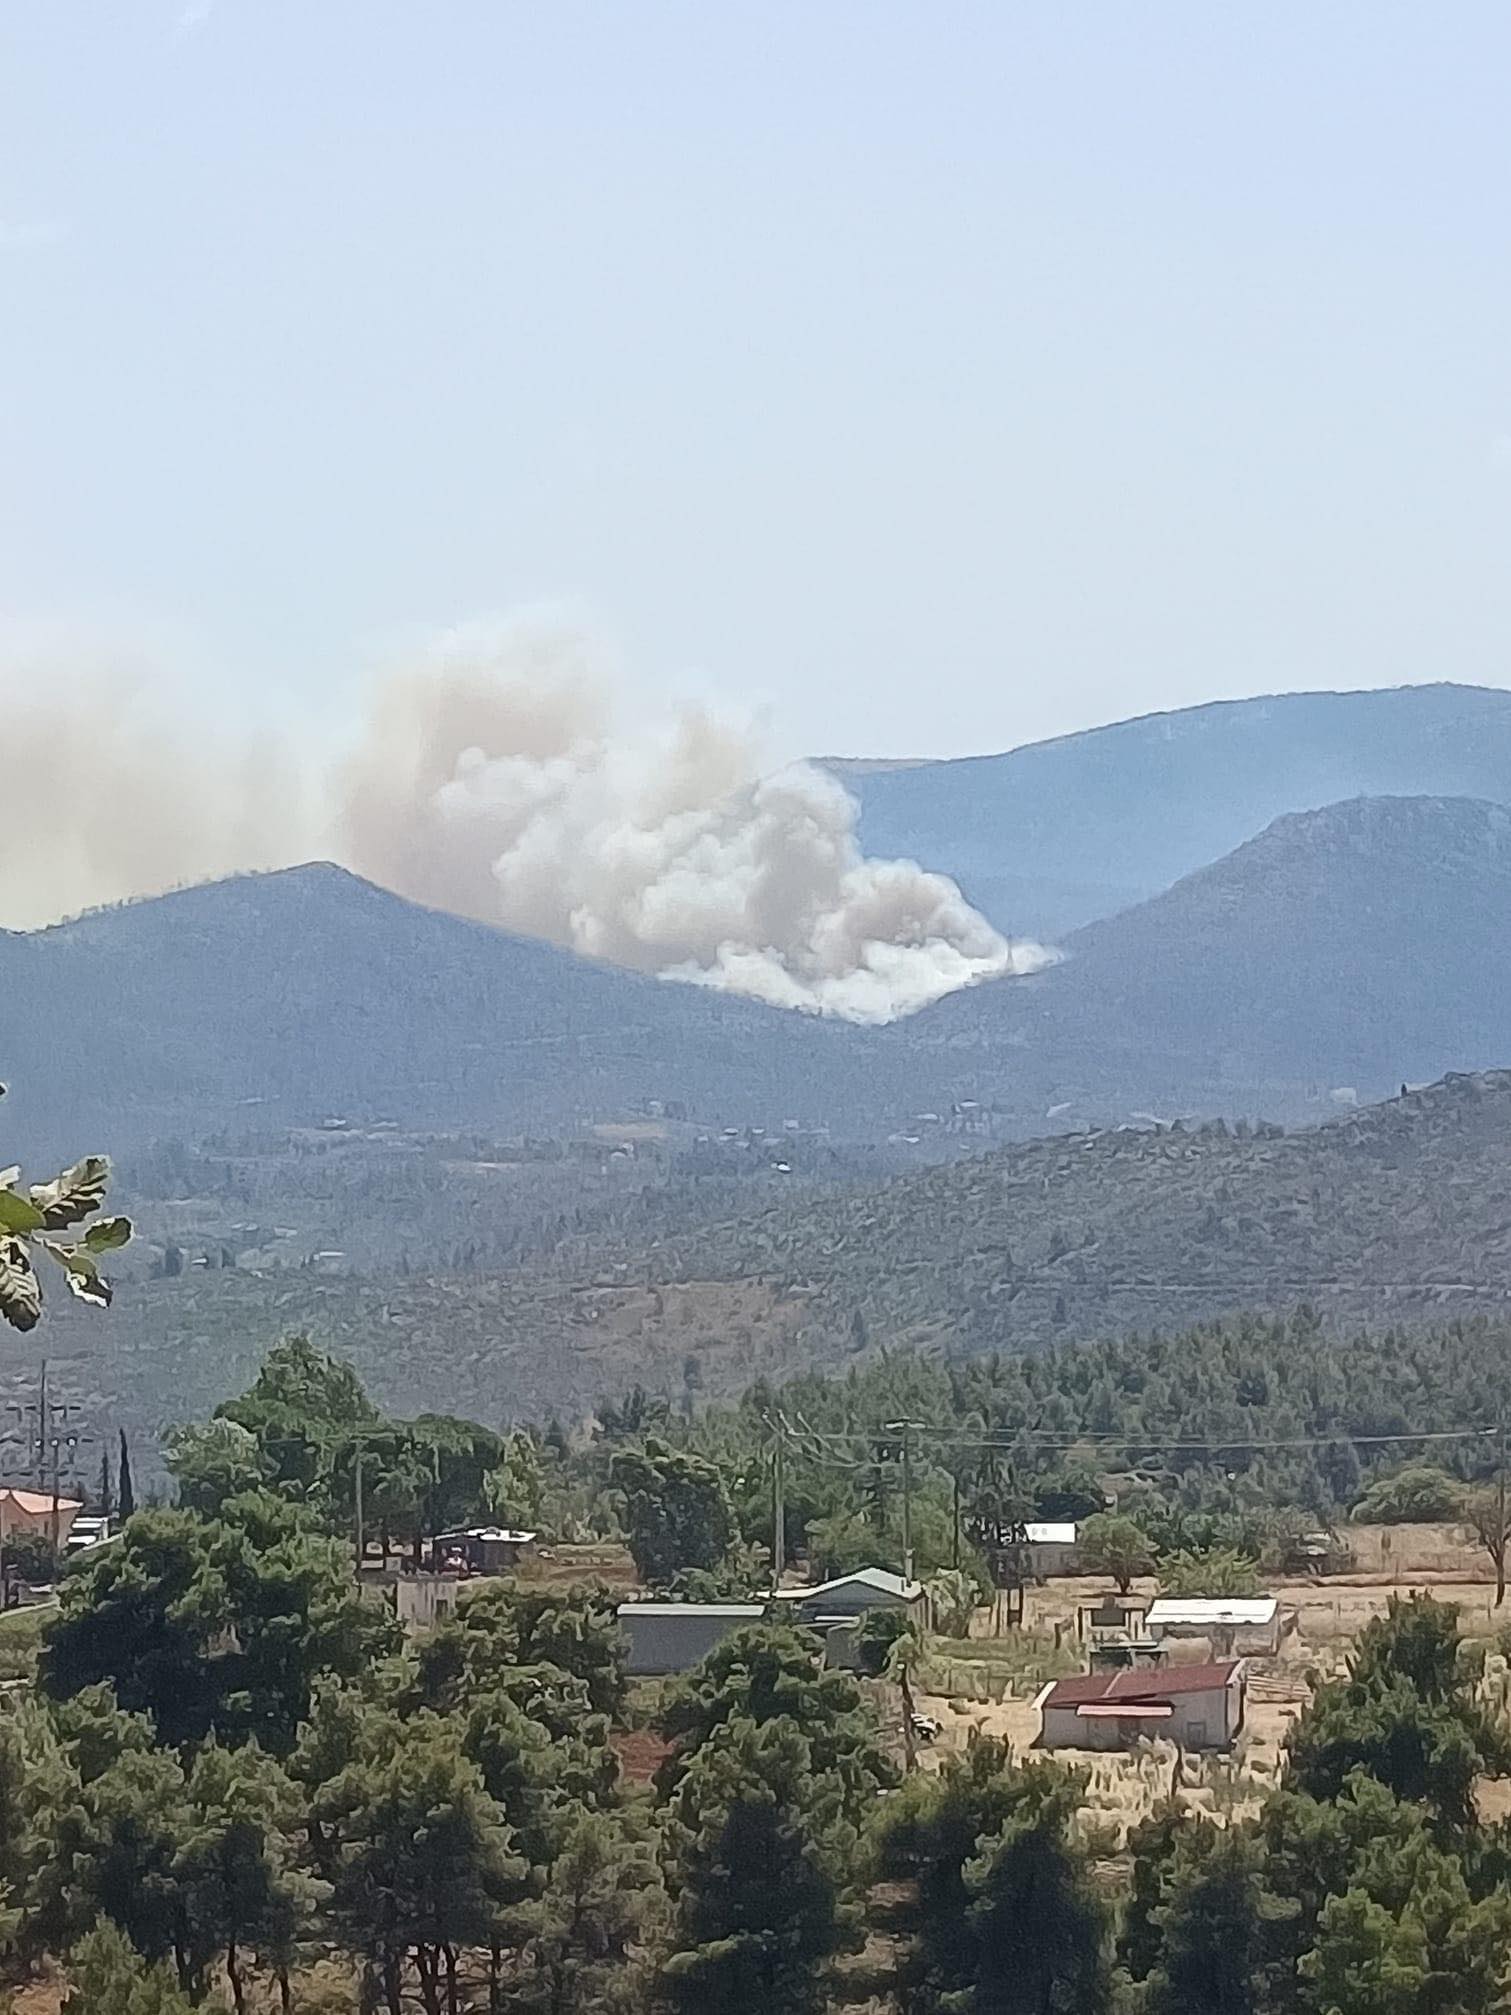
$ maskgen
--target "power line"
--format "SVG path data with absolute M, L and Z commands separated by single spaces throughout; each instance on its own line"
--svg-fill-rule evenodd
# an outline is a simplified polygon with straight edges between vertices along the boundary
M 1028 1428 L 993 1436 L 968 1436 L 914 1422 L 912 1432 L 936 1446 L 1012 1453 L 1025 1441 L 1037 1447 L 1067 1450 L 1088 1447 L 1105 1450 L 1149 1449 L 1166 1453 L 1249 1452 L 1332 1447 L 1343 1441 L 1357 1447 L 1407 1445 L 1493 1439 L 1498 1431 L 1494 1424 L 1361 1435 L 1342 1428 L 1326 1433 L 1297 1437 L 1261 1438 L 1215 1434 L 1197 1438 L 1169 1438 L 1155 1431 L 1131 1432 L 1090 1431 L 1066 1436 L 1050 1435 Z M 869 1432 L 861 1430 L 828 1431 L 814 1440 L 874 1451 L 878 1443 L 893 1443 L 898 1437 L 882 1429 Z M 864 1463 L 846 1463 L 831 1456 L 830 1466 L 865 1467 Z

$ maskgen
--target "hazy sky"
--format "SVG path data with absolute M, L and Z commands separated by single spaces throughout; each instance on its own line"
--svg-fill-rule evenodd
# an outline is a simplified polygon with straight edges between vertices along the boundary
M 711 693 L 769 710 L 780 750 L 918 753 L 988 749 L 1150 708 L 1269 688 L 1450 678 L 1511 683 L 1511 11 L 1500 5 L 947 4 L 506 0 L 7 0 L 0 19 L 0 659 L 113 655 L 195 688 L 208 712 L 335 729 L 369 673 L 442 625 L 540 602 L 586 613 L 617 641 L 635 694 Z

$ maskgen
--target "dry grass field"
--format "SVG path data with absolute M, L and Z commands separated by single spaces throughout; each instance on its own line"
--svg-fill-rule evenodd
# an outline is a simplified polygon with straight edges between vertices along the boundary
M 1178 1757 L 1174 1745 L 1156 1738 L 1125 1754 L 1055 1752 L 1091 1774 L 1083 1824 L 1089 1838 L 1114 1852 L 1130 1828 L 1173 1789 L 1182 1802 L 1219 1817 L 1250 1814 L 1278 1778 L 1287 1731 L 1310 1696 L 1314 1683 L 1342 1671 L 1355 1638 L 1371 1618 L 1384 1613 L 1393 1594 L 1419 1589 L 1458 1605 L 1467 1636 L 1494 1641 L 1511 1621 L 1511 1597 L 1497 1614 L 1489 1562 L 1451 1526 L 1351 1527 L 1357 1564 L 1346 1578 L 1266 1583 L 1296 1620 L 1276 1657 L 1250 1659 L 1246 1729 L 1232 1757 Z M 1065 1577 L 1028 1591 L 1022 1632 L 933 1642 L 918 1707 L 942 1723 L 941 1736 L 922 1752 L 925 1767 L 934 1767 L 978 1733 L 1008 1738 L 1018 1755 L 1031 1755 L 1040 1727 L 1034 1699 L 1050 1679 L 1086 1666 L 1076 1635 L 1077 1607 L 1104 1590 L 1101 1580 Z M 1487 1689 L 1503 1709 L 1511 1695 L 1511 1678 L 1502 1659 L 1491 1655 Z M 1511 1784 L 1484 1787 L 1485 1816 L 1511 1814 Z M 1179 1657 L 1202 1658 L 1209 1650 L 1199 1641 L 1180 1647 Z M 974 1627 L 989 1627 L 984 1611 Z

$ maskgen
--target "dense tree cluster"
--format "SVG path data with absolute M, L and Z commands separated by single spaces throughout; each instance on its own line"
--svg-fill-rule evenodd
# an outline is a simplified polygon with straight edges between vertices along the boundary
M 602 1408 L 596 1433 L 492 1435 L 463 1421 L 386 1422 L 340 1362 L 299 1341 L 276 1349 L 248 1392 L 174 1447 L 181 1503 L 135 1513 L 118 1540 L 69 1571 L 42 1650 L 36 1693 L 0 1711 L 0 1971 L 61 1965 L 72 2015 L 178 2015 L 223 1998 L 241 2015 L 271 2007 L 361 2015 L 816 2015 L 848 2005 L 916 2015 L 1499 2015 L 1511 2007 L 1511 1827 L 1481 1819 L 1485 1780 L 1511 1774 L 1511 1740 L 1451 1609 L 1422 1598 L 1394 1602 L 1293 1725 L 1282 1776 L 1251 1818 L 1226 1822 L 1168 1801 L 1124 1838 L 1088 1805 L 1085 1773 L 981 1738 L 928 1772 L 908 1768 L 917 1635 L 879 1617 L 859 1642 L 861 1676 L 826 1667 L 818 1640 L 774 1618 L 734 1630 L 687 1676 L 652 1691 L 630 1687 L 612 1596 L 586 1584 L 481 1582 L 455 1615 L 407 1643 L 353 1571 L 354 1462 L 407 1541 L 519 1490 L 552 1517 L 572 1505 L 629 1543 L 649 1580 L 753 1583 L 779 1427 L 791 1544 L 820 1561 L 845 1531 L 873 1560 L 896 1546 L 906 1454 L 911 1522 L 946 1613 L 968 1614 L 975 1575 L 999 1564 L 1031 1512 L 1072 1512 L 1104 1570 L 1122 1580 L 1156 1569 L 1168 1586 L 1249 1586 L 1261 1535 L 1250 1475 L 1219 1473 L 1218 1448 L 1172 1479 L 1149 1461 L 1119 1479 L 1126 1508 L 1108 1512 L 1095 1442 L 1000 1435 L 987 1380 L 979 1436 L 943 1432 L 963 1395 L 960 1369 L 905 1357 L 677 1423 L 644 1392 Z M 626 1779 L 620 1756 L 652 1739 L 660 1764 Z
M 1494 1492 L 1475 1490 L 1496 1473 L 1501 1389 L 1511 1370 L 1511 1333 L 1473 1324 L 1427 1333 L 1366 1333 L 1341 1341 L 1305 1310 L 1283 1319 L 1246 1316 L 1176 1334 L 1064 1347 L 1033 1358 L 886 1354 L 833 1377 L 811 1372 L 778 1388 L 759 1383 L 738 1400 L 665 1430 L 721 1470 L 744 1538 L 770 1538 L 774 1420 L 785 1421 L 786 1554 L 805 1551 L 822 1574 L 873 1564 L 901 1567 L 902 1545 L 898 1419 L 912 1420 L 913 1554 L 925 1575 L 956 1564 L 1001 1579 L 1018 1529 L 1030 1519 L 1081 1519 L 1098 1563 L 1121 1583 L 1154 1569 L 1212 1592 L 1242 1593 L 1257 1573 L 1298 1562 L 1296 1543 L 1309 1531 L 1359 1520 L 1422 1517 L 1461 1521 L 1480 1538 L 1492 1563 L 1507 1550 Z
M 880 1786 L 896 1781 L 858 1684 L 822 1668 L 817 1641 L 775 1624 L 745 1630 L 672 1696 L 659 1723 L 671 1747 L 657 1788 L 623 1785 L 614 1740 L 627 1712 L 622 1643 L 605 1602 L 584 1589 L 558 1597 L 495 1582 L 479 1590 L 456 1619 L 405 1649 L 376 1630 L 322 1541 L 277 1500 L 261 1500 L 285 1548 L 304 1546 L 303 1579 L 280 1567 L 249 1608 L 286 1646 L 279 1697 L 246 1680 L 258 1657 L 228 1613 L 217 1567 L 254 1516 L 241 1496 L 215 1522 L 186 1511 L 138 1514 L 118 1550 L 68 1584 L 68 1609 L 50 1635 L 38 1698 L 0 1716 L 0 1960 L 15 1979 L 51 1955 L 65 1962 L 77 2015 L 178 2015 L 223 1988 L 239 2015 L 272 1992 L 293 2009 L 317 1960 L 346 1982 L 333 2006 L 365 2011 L 547 2015 L 671 2008 L 815 2011 L 825 2004 L 832 1963 L 859 1935 L 864 1833 Z M 212 1673 L 191 1687 L 192 1645 Z

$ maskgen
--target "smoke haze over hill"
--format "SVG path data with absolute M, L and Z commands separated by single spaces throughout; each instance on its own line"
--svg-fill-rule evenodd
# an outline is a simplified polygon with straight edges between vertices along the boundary
M 10 889 L 6 922 L 17 925 L 243 868 L 282 865 L 327 850 L 399 893 L 626 967 L 856 1021 L 889 1022 L 980 978 L 1036 969 L 1049 956 L 1035 945 L 1011 944 L 966 903 L 954 883 L 911 862 L 864 859 L 855 836 L 856 804 L 838 780 L 805 763 L 767 777 L 752 733 L 701 711 L 621 728 L 587 637 L 556 624 L 515 622 L 489 630 L 457 630 L 379 691 L 357 735 L 356 754 L 334 768 L 176 734 L 142 707 L 112 705 L 102 677 L 85 736 L 61 728 L 49 704 L 21 699 L 8 722 L 7 774 L 15 773 L 9 838 L 0 847 Z

